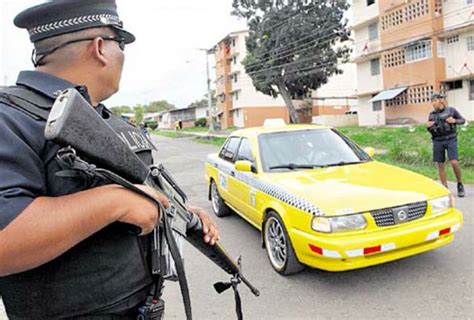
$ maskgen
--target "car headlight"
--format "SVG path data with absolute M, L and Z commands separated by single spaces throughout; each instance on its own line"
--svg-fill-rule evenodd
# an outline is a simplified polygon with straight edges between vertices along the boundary
M 453 207 L 452 198 L 449 196 L 445 196 L 436 199 L 430 200 L 430 202 L 432 209 L 432 215 L 439 215 L 445 212 L 449 209 Z
M 356 230 L 364 229 L 367 225 L 367 221 L 363 214 L 358 214 L 354 215 L 335 217 L 319 217 L 317 216 L 313 217 L 311 224 L 311 228 L 315 231 L 327 233 L 336 232 Z

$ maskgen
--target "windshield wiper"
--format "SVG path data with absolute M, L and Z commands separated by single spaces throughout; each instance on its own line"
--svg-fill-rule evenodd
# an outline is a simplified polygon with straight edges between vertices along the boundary
M 355 164 L 359 164 L 364 162 L 366 161 L 358 161 L 348 162 L 343 161 L 339 162 L 331 164 L 324 165 L 323 167 L 327 167 L 340 166 L 351 165 Z
M 300 164 L 288 163 L 290 164 L 285 164 L 281 165 L 273 166 L 269 168 L 270 170 L 277 169 L 289 169 L 293 170 L 298 169 L 312 169 L 322 167 L 319 165 L 314 165 Z

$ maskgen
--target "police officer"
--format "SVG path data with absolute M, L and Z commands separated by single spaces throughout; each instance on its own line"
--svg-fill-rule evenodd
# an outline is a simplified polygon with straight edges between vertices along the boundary
M 455 108 L 447 106 L 446 99 L 444 95 L 440 93 L 434 93 L 432 96 L 432 103 L 434 110 L 430 113 L 427 127 L 432 136 L 433 146 L 433 160 L 437 163 L 440 179 L 443 185 L 448 187 L 445 169 L 445 163 L 446 151 L 457 180 L 457 191 L 459 197 L 465 197 L 465 192 L 461 177 L 461 171 L 458 159 L 457 137 L 456 126 L 464 124 L 465 120 Z
M 17 86 L 0 91 L 0 290 L 9 319 L 136 319 L 136 309 L 144 302 L 152 282 L 149 267 L 149 255 L 150 233 L 157 223 L 160 213 L 150 201 L 117 185 L 87 175 L 67 176 L 58 173 L 67 169 L 57 156 L 60 146 L 44 139 L 45 120 L 57 94 L 67 88 L 75 87 L 91 104 L 100 115 L 123 137 L 143 134 L 116 117 L 100 103 L 118 91 L 123 66 L 125 45 L 132 43 L 136 38 L 124 29 L 118 16 L 114 0 L 56 0 L 27 9 L 15 17 L 15 26 L 27 29 L 35 48 L 32 59 L 36 67 L 35 71 L 24 71 L 19 74 Z M 205 241 L 212 244 L 219 239 L 218 229 L 201 208 L 190 209 L 202 219 Z M 128 141 L 139 157 L 148 164 L 152 163 L 152 144 L 144 137 Z M 137 186 L 167 207 L 169 203 L 166 197 L 153 189 L 141 185 Z M 127 232 L 126 224 L 136 225 L 143 233 L 137 236 Z

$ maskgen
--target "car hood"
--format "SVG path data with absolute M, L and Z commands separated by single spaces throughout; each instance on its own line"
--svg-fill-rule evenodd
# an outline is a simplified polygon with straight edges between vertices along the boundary
M 310 170 L 300 170 L 288 172 L 268 173 L 262 178 L 269 183 L 279 186 L 292 194 L 300 196 L 314 204 L 326 215 L 341 215 L 362 212 L 407 204 L 431 199 L 448 195 L 449 191 L 440 184 L 424 176 L 393 166 L 374 161 L 359 164 L 324 168 Z

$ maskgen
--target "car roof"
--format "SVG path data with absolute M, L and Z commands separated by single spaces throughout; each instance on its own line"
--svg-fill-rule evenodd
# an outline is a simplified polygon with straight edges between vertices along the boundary
M 332 127 L 325 126 L 305 124 L 295 124 L 291 125 L 280 126 L 270 127 L 272 126 L 266 127 L 265 126 L 259 127 L 255 127 L 237 130 L 230 135 L 237 136 L 254 136 L 267 133 L 287 132 L 290 131 L 308 130 L 323 129 L 327 129 Z

